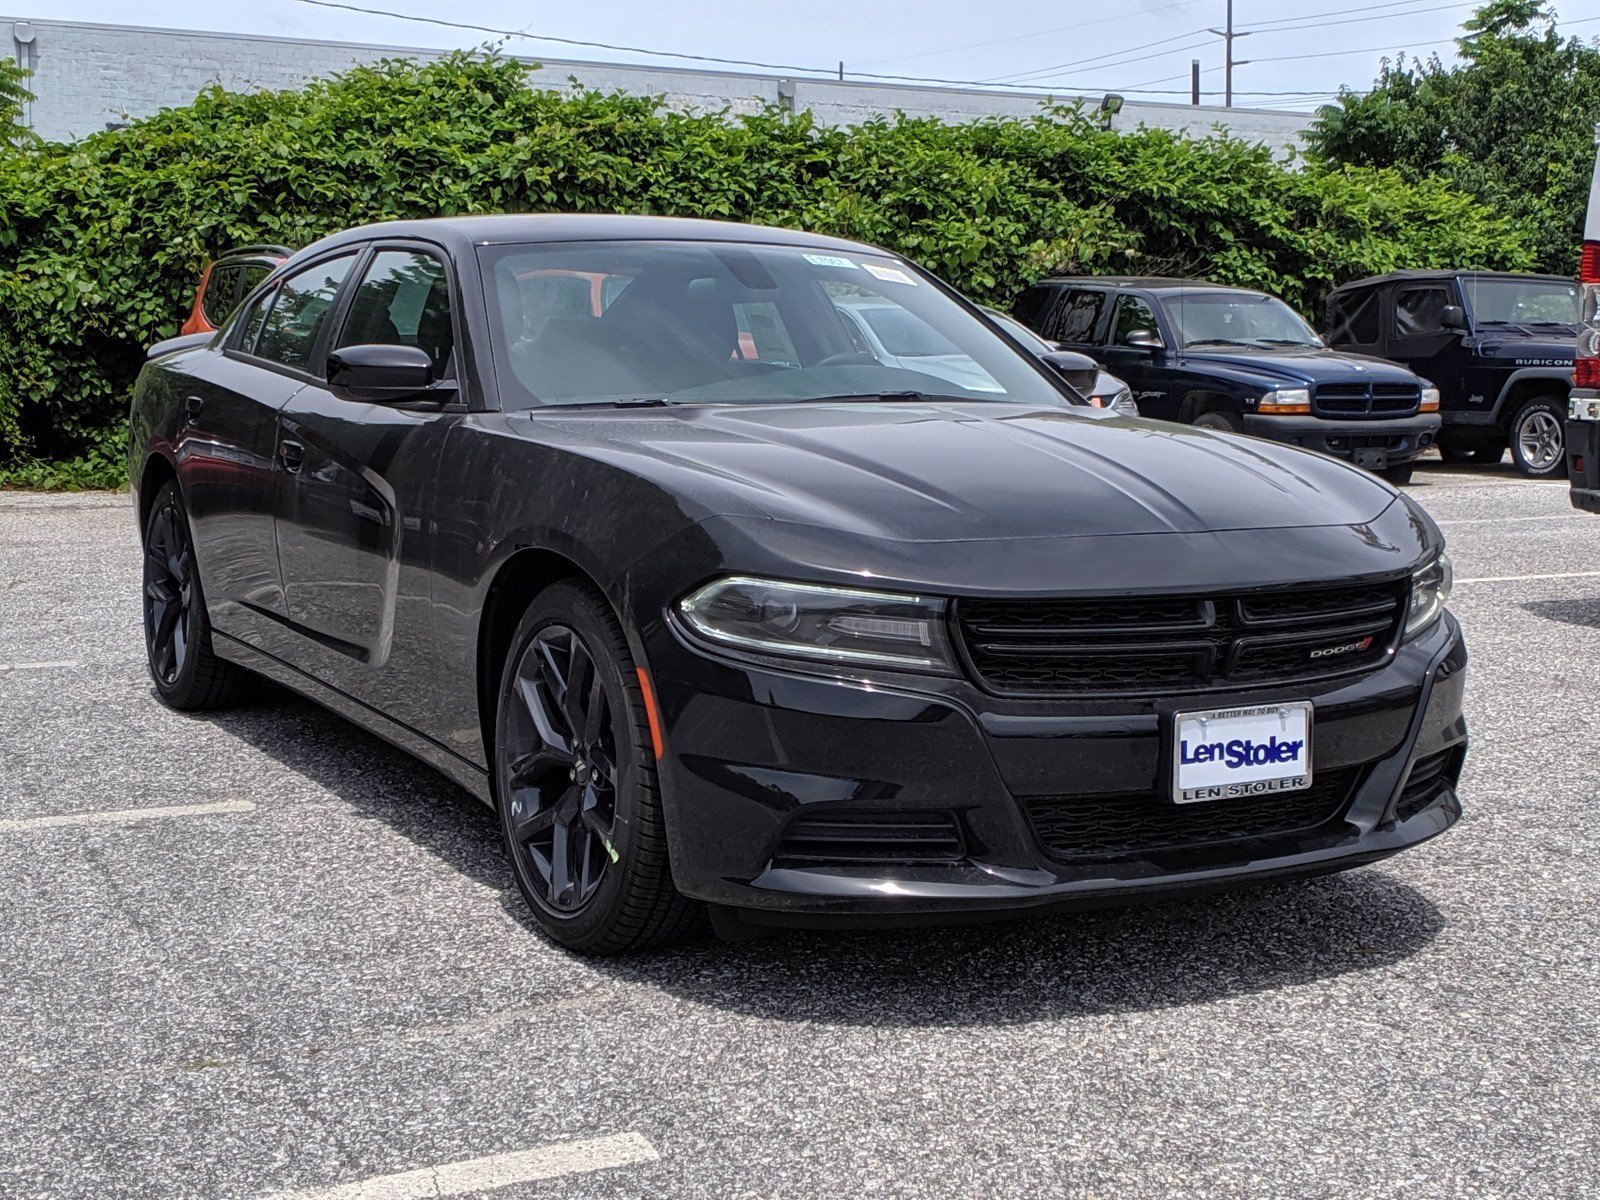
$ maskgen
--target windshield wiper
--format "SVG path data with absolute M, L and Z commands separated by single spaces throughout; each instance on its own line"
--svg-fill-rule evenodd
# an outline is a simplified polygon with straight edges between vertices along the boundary
M 642 396 L 612 400 L 601 400 L 572 403 L 552 403 L 547 407 L 574 409 L 622 409 L 667 407 L 683 403 L 663 396 Z
M 1508 327 L 1526 335 L 1532 336 L 1532 330 L 1521 323 L 1509 320 L 1485 319 L 1480 319 L 1478 324 Z
M 1259 344 L 1289 346 L 1308 348 L 1326 348 L 1322 343 L 1310 342 L 1295 339 L 1277 338 L 1262 338 L 1256 340 Z
M 1256 343 L 1243 340 L 1219 338 L 1202 339 L 1186 342 L 1184 347 L 1189 347 L 1210 345 L 1251 346 Z
M 811 403 L 825 402 L 848 403 L 874 403 L 878 402 L 899 403 L 905 402 L 914 403 L 980 400 L 980 397 L 933 394 L 910 390 L 869 393 L 839 394 L 800 398 L 800 402 Z

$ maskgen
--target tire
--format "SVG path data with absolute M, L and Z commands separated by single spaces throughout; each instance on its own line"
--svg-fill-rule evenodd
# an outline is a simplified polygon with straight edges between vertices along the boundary
M 1377 473 L 1388 482 L 1396 486 L 1402 486 L 1410 483 L 1414 473 L 1415 465 L 1414 461 L 1388 466 Z
M 1507 447 L 1503 445 L 1496 445 L 1492 446 L 1481 446 L 1471 451 L 1470 460 L 1474 465 L 1492 466 L 1500 464 L 1505 456 Z
M 1226 410 L 1213 409 L 1199 415 L 1192 422 L 1194 427 L 1229 433 L 1243 433 L 1243 425 L 1239 418 Z
M 495 789 L 505 843 L 519 889 L 541 929 L 556 942 L 585 955 L 614 955 L 657 948 L 681 939 L 700 923 L 704 908 L 679 894 L 671 879 L 664 817 L 646 710 L 633 660 L 618 620 L 602 596 L 590 586 L 562 580 L 535 597 L 516 630 L 500 680 L 494 756 Z
M 1518 409 L 1511 422 L 1509 440 L 1513 462 L 1525 476 L 1540 479 L 1566 475 L 1565 435 L 1564 431 L 1566 403 L 1554 396 L 1540 396 L 1529 400 Z
M 1476 456 L 1479 452 L 1471 447 L 1454 442 L 1441 439 L 1438 444 L 1438 448 L 1441 459 L 1446 465 L 1460 465 L 1476 461 Z
M 147 520 L 143 540 L 143 612 L 147 662 L 158 697 L 171 708 L 188 711 L 228 708 L 240 702 L 254 686 L 255 678 L 244 669 L 216 656 L 185 506 L 177 481 L 170 481 L 156 494 Z

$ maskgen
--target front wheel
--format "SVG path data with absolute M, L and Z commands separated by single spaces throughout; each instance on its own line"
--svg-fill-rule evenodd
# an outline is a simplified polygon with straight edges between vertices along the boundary
M 1390 466 L 1381 470 L 1377 473 L 1389 483 L 1398 486 L 1409 484 L 1413 477 L 1415 465 L 1413 461 Z
M 1228 433 L 1243 433 L 1243 422 L 1231 412 L 1215 409 L 1204 413 L 1194 419 L 1192 423 L 1195 427 Z
M 1528 400 L 1517 412 L 1511 424 L 1510 445 L 1513 461 L 1522 473 L 1531 478 L 1548 478 L 1565 472 L 1565 402 L 1549 395 Z
M 670 875 L 664 819 L 647 716 L 638 676 L 618 621 L 602 596 L 587 586 L 564 580 L 535 597 L 518 628 L 501 678 L 495 740 L 495 784 L 503 834 L 518 885 L 539 926 L 553 939 L 582 954 L 609 955 L 654 948 L 679 939 L 696 925 L 701 909 L 676 891 Z

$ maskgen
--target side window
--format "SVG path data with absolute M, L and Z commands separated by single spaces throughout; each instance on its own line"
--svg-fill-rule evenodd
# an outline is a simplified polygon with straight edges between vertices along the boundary
M 266 314 L 271 307 L 276 294 L 275 289 L 265 292 L 255 300 L 249 310 L 234 324 L 239 334 L 229 344 L 246 353 L 252 353 Z
M 1058 296 L 1054 305 L 1046 318 L 1046 328 L 1042 331 L 1046 337 L 1066 343 L 1084 343 L 1091 340 L 1098 323 L 1106 294 L 1096 290 L 1064 289 Z
M 237 287 L 240 269 L 234 265 L 214 265 L 208 277 L 202 301 L 202 308 L 207 319 L 215 326 L 223 324 L 233 311 L 238 294 Z
M 1334 344 L 1376 345 L 1380 339 L 1379 290 L 1373 289 L 1333 297 L 1329 300 L 1327 312 L 1329 341 Z
M 1151 308 L 1144 300 L 1132 295 L 1122 295 L 1118 299 L 1114 317 L 1112 343 L 1118 345 L 1126 345 L 1129 334 L 1139 330 L 1159 334 L 1159 328 Z
M 310 363 L 322 326 L 355 257 L 353 253 L 302 270 L 284 279 L 276 289 L 276 298 L 263 324 L 253 352 L 257 358 L 304 370 Z
M 240 285 L 238 294 L 241 299 L 248 296 L 266 277 L 271 270 L 270 266 L 264 263 L 244 263 L 239 266 Z
M 354 294 L 337 346 L 376 344 L 415 346 L 427 353 L 438 376 L 447 375 L 454 347 L 448 280 L 443 264 L 431 255 L 401 250 L 383 250 L 375 255 Z
M 1395 302 L 1395 336 L 1400 337 L 1423 336 L 1442 332 L 1442 310 L 1450 303 L 1448 290 L 1439 286 L 1406 288 L 1397 292 Z
M 1013 306 L 1012 313 L 1019 321 L 1031 328 L 1036 328 L 1048 305 L 1052 289 L 1039 285 L 1032 285 L 1025 290 Z

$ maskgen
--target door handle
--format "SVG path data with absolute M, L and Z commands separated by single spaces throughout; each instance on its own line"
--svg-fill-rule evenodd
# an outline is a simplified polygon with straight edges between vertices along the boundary
M 199 396 L 191 395 L 184 401 L 185 423 L 193 423 L 197 421 L 204 407 L 204 399 Z
M 286 470 L 291 473 L 297 473 L 303 464 L 304 456 L 304 448 L 302 444 L 296 441 L 285 439 L 280 442 L 278 449 L 278 456 Z

